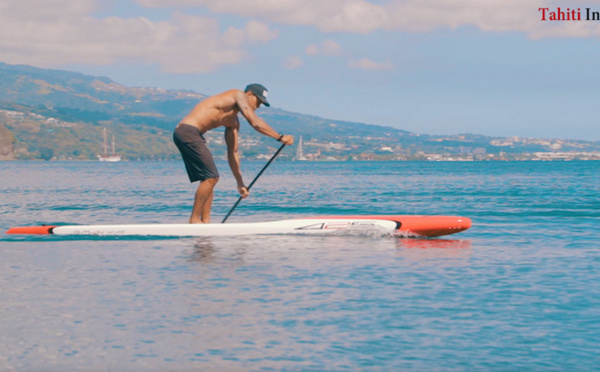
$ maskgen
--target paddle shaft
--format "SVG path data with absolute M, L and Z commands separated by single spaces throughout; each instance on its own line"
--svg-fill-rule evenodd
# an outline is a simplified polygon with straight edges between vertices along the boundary
M 258 179 L 266 169 L 273 161 L 286 145 L 282 144 L 280 147 L 257 175 L 247 188 L 249 191 L 251 188 Z M 221 223 L 225 223 L 228 218 L 241 201 L 243 198 L 241 197 L 240 196 L 234 205 L 224 218 Z

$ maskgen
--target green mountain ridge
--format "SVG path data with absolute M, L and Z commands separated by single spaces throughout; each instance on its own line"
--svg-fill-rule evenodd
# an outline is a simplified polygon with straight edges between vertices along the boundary
M 106 77 L 97 77 L 69 71 L 45 69 L 29 66 L 0 63 L 0 160 L 25 159 L 94 159 L 103 149 L 102 129 L 106 127 L 116 138 L 117 153 L 129 160 L 142 159 L 177 159 L 178 153 L 171 140 L 172 130 L 179 120 L 196 104 L 207 96 L 193 91 L 123 86 Z M 272 108 L 260 108 L 258 114 L 280 132 L 303 138 L 304 152 L 310 160 L 441 160 L 449 158 L 456 160 L 483 160 L 525 158 L 536 152 L 568 152 L 593 153 L 600 152 L 600 142 L 493 137 L 471 134 L 463 134 L 448 136 L 422 135 L 386 126 L 334 120 Z M 247 125 L 243 125 L 240 133 L 242 157 L 259 158 L 271 154 L 278 144 L 271 139 L 260 135 Z M 226 156 L 221 130 L 206 133 L 209 145 L 217 157 Z M 282 153 L 281 158 L 291 159 L 296 155 L 295 150 Z

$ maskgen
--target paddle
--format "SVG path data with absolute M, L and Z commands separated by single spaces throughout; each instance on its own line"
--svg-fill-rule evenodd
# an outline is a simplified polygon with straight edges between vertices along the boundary
M 286 145 L 282 144 L 272 157 L 266 164 L 254 179 L 247 188 L 249 192 L 250 189 L 266 169 L 273 161 Z M 241 201 L 244 198 L 240 197 L 239 198 L 232 208 L 222 221 L 221 223 L 225 223 L 228 218 L 233 211 Z

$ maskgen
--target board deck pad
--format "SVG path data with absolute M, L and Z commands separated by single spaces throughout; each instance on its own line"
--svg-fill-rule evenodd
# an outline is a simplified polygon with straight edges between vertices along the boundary
M 406 236 L 436 237 L 461 232 L 471 227 L 471 220 L 465 217 L 453 216 L 386 215 L 369 215 L 365 216 L 334 216 L 302 218 L 265 222 L 214 224 L 131 224 L 109 225 L 51 225 L 16 227 L 9 229 L 6 234 L 65 235 L 122 236 L 226 236 L 272 234 L 321 234 L 342 233 L 346 231 L 369 230 L 376 230 L 382 233 L 394 233 Z

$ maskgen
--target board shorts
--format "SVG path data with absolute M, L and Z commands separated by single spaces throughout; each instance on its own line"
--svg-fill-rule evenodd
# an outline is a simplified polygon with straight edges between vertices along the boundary
M 177 125 L 173 134 L 173 141 L 181 153 L 190 182 L 203 181 L 210 178 L 218 178 L 219 174 L 213 158 L 206 144 L 204 137 L 198 128 L 191 125 L 181 123 Z

